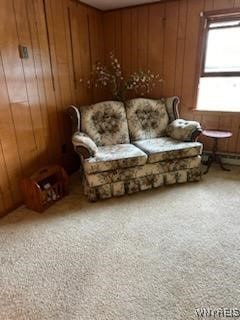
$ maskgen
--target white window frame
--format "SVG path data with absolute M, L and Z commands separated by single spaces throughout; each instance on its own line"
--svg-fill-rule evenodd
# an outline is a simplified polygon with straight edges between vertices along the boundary
M 210 24 L 220 22 L 225 22 L 229 21 L 240 20 L 240 9 L 228 9 L 224 10 L 219 10 L 215 11 L 203 12 L 200 14 L 201 18 L 201 29 L 199 49 L 200 49 L 199 68 L 197 74 L 197 82 L 195 100 L 195 110 L 200 111 L 211 111 L 234 112 L 240 112 L 240 100 L 239 103 L 239 110 L 231 110 L 231 107 L 228 111 L 228 106 L 226 106 L 223 111 L 222 108 L 217 109 L 213 109 L 207 106 L 205 108 L 201 108 L 197 105 L 199 92 L 199 86 L 201 78 L 205 78 L 210 77 L 212 78 L 217 77 L 240 77 L 240 71 L 228 72 L 224 71 L 216 72 L 205 72 L 205 67 L 207 50 L 208 36 L 210 28 L 209 29 Z

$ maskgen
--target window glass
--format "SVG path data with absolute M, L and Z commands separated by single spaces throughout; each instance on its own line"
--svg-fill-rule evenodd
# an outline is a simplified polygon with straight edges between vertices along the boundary
M 224 111 L 240 111 L 240 77 L 203 77 L 200 79 L 197 105 L 197 109 L 201 110 Z
M 202 63 L 198 89 L 197 109 L 200 110 L 213 111 L 240 112 L 240 12 L 232 12 L 222 13 L 217 12 L 208 15 L 206 14 L 204 29 L 204 34 L 203 38 L 205 42 L 203 44 L 204 52 L 202 52 Z
M 206 49 L 206 55 L 205 66 L 204 71 L 208 73 L 211 72 L 240 72 L 240 26 L 235 27 L 221 28 L 214 29 L 210 29 L 208 33 L 208 37 Z

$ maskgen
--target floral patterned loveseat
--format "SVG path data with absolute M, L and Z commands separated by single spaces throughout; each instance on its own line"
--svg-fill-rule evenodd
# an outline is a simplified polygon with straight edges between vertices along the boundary
M 179 119 L 178 111 L 179 99 L 174 97 L 156 100 L 139 98 L 130 100 L 125 103 L 110 101 L 103 102 L 79 108 L 71 106 L 68 111 L 72 119 L 73 135 L 72 140 L 75 150 L 80 156 L 83 169 L 84 190 L 90 201 L 128 194 L 157 187 L 190 181 L 199 181 L 201 177 L 201 161 L 202 145 L 195 140 L 202 130 L 198 122 Z

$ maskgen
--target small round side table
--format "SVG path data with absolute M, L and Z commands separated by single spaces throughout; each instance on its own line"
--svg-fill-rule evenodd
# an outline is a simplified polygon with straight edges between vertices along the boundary
M 232 132 L 228 131 L 214 130 L 205 130 L 201 133 L 206 137 L 214 139 L 212 154 L 210 154 L 207 161 L 206 162 L 207 168 L 204 174 L 207 174 L 213 162 L 217 162 L 220 166 L 222 170 L 226 171 L 230 171 L 230 169 L 225 168 L 222 162 L 221 156 L 218 154 L 217 153 L 218 143 L 219 139 L 226 139 L 232 137 Z

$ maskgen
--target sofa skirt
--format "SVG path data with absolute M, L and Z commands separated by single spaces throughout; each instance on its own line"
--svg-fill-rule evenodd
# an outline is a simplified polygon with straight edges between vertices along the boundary
M 98 200 L 122 196 L 126 194 L 132 194 L 141 191 L 148 190 L 152 188 L 157 188 L 161 186 L 167 185 L 180 184 L 188 182 L 193 182 L 200 181 L 202 176 L 202 172 L 200 166 L 198 167 L 169 172 L 154 175 L 150 175 L 138 178 L 104 184 L 96 187 L 90 187 L 88 183 L 86 178 L 84 176 L 84 192 L 88 197 L 89 201 L 93 202 Z

